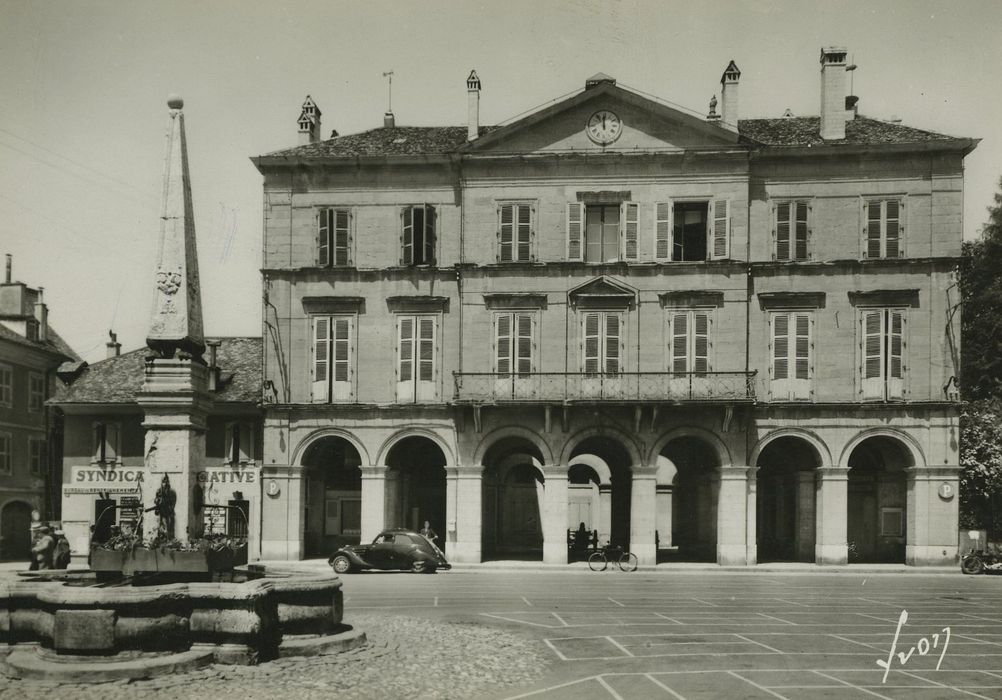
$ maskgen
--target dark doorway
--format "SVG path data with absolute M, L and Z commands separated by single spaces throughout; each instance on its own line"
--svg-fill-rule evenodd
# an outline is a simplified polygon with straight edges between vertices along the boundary
M 304 551 L 306 557 L 328 556 L 343 544 L 358 544 L 361 530 L 361 461 L 355 447 L 342 437 L 325 437 L 316 441 L 308 447 L 302 459 L 304 486 Z
M 571 454 L 571 460 L 583 455 L 593 455 L 609 466 L 611 483 L 609 537 L 611 543 L 628 549 L 630 544 L 632 483 L 631 460 L 630 455 L 620 442 L 613 438 L 604 436 L 594 436 L 585 439 L 575 447 Z M 567 523 L 571 529 L 577 529 L 579 522 Z M 576 476 L 569 471 L 569 477 Z
M 670 441 L 661 452 L 661 456 L 669 461 L 675 468 L 675 474 L 672 484 L 671 511 L 671 549 L 659 555 L 662 559 L 682 561 L 715 561 L 717 537 L 717 502 L 719 489 L 718 474 L 719 460 L 713 447 L 697 437 L 685 436 Z
M 445 456 L 437 444 L 428 438 L 419 436 L 403 438 L 393 446 L 386 458 L 387 470 L 387 526 L 402 527 L 417 531 L 422 529 L 424 522 L 428 521 L 439 538 L 434 543 L 445 551 L 446 539 L 446 485 Z
M 30 529 L 32 508 L 30 504 L 18 500 L 5 505 L 0 516 L 0 542 L 3 546 L 0 550 L 0 558 L 6 561 L 29 561 L 31 557 L 31 538 Z
M 542 509 L 544 478 L 536 465 L 542 463 L 541 455 L 535 445 L 521 438 L 506 438 L 491 446 L 482 460 L 484 465 L 482 507 L 482 559 L 513 559 L 541 561 L 543 552 Z
M 774 439 L 762 450 L 757 463 L 757 558 L 758 562 L 779 561 L 811 562 L 815 560 L 816 520 L 816 487 L 815 478 L 819 460 L 815 449 L 803 439 L 790 436 Z
M 911 454 L 898 440 L 881 436 L 866 439 L 855 448 L 849 458 L 847 530 L 849 563 L 904 563 L 907 537 L 906 522 L 907 487 L 905 469 L 912 466 Z

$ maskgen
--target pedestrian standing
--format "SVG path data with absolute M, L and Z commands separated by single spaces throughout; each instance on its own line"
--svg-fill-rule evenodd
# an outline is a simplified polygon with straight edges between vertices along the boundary
M 430 541 L 434 543 L 438 538 L 437 533 L 430 527 L 430 522 L 426 520 L 423 527 L 420 531 L 420 534 L 425 537 Z
M 37 563 L 38 570 L 45 570 L 52 569 L 53 563 L 53 554 L 55 547 L 55 540 L 51 534 L 51 529 L 47 526 L 43 526 L 39 528 L 40 537 L 32 549 L 33 558 Z

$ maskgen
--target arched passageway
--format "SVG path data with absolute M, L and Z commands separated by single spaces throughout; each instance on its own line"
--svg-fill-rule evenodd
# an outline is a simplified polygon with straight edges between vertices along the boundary
M 524 438 L 510 437 L 499 441 L 489 448 L 483 459 L 483 482 L 482 555 L 484 559 L 516 559 L 541 560 L 543 552 L 542 509 L 544 494 L 544 479 L 541 471 L 542 457 L 537 447 Z
M 669 441 L 661 451 L 658 460 L 657 538 L 660 558 L 664 560 L 691 561 L 715 561 L 717 538 L 717 497 L 719 490 L 719 459 L 713 447 L 699 437 L 683 436 Z
M 31 537 L 30 530 L 32 505 L 22 501 L 13 501 L 6 504 L 0 514 L 0 559 L 7 561 L 29 561 L 31 557 Z
M 630 543 L 631 494 L 632 490 L 631 460 L 629 453 L 620 442 L 613 438 L 602 435 L 596 435 L 585 439 L 575 446 L 570 455 L 568 475 L 568 530 L 578 530 L 584 512 L 596 524 L 586 529 L 600 531 L 600 538 L 608 531 L 608 542 L 628 548 Z M 607 484 L 603 484 L 598 472 L 607 470 L 609 475 Z M 570 507 L 575 498 L 579 506 Z M 602 510 L 608 507 L 608 517 Z M 599 545 L 605 544 L 605 539 L 600 539 Z
M 350 442 L 342 437 L 330 436 L 318 439 L 307 448 L 302 458 L 304 490 L 303 502 L 304 516 L 304 553 L 307 558 L 328 556 L 343 544 L 358 544 L 361 530 L 361 462 L 358 452 Z
M 432 440 L 423 436 L 411 436 L 398 441 L 390 450 L 386 458 L 386 526 L 391 527 L 403 527 L 418 531 L 426 520 L 438 536 L 436 544 L 444 550 L 446 538 L 446 459 L 440 447 Z
M 847 532 L 849 563 L 904 563 L 907 534 L 906 517 L 907 487 L 905 469 L 914 465 L 911 453 L 898 439 L 887 436 L 874 436 L 861 441 L 849 456 Z
M 815 558 L 816 524 L 816 470 L 820 465 L 820 459 L 815 448 L 803 438 L 792 436 L 783 436 L 770 441 L 762 450 L 757 462 L 757 558 L 758 562 L 781 561 L 813 562 Z

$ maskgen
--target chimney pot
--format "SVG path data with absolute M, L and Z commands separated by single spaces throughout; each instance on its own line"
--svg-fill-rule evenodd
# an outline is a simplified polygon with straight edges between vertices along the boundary
M 42 300 L 43 288 L 39 288 L 34 307 L 34 315 L 38 328 L 38 340 L 42 342 L 47 341 L 48 337 L 47 328 L 47 307 Z
M 309 95 L 307 95 L 301 109 L 301 114 L 298 120 L 299 132 L 299 144 L 304 145 L 316 143 L 321 140 L 321 112 L 319 108 Z
M 384 114 L 384 122 L 383 124 L 384 128 L 395 128 L 395 115 L 389 111 Z
M 9 285 L 12 281 L 12 254 L 7 253 L 6 256 L 6 271 L 5 282 Z
M 846 109 L 845 100 L 847 94 L 846 83 L 847 50 L 839 47 L 822 48 L 820 57 L 821 73 L 820 137 L 825 140 L 841 140 L 845 138 Z
M 479 98 L 481 87 L 481 82 L 475 71 L 472 69 L 467 79 L 468 97 L 468 141 L 475 140 L 479 134 Z
M 736 130 L 739 116 L 738 84 L 741 73 L 732 59 L 721 76 L 721 121 Z

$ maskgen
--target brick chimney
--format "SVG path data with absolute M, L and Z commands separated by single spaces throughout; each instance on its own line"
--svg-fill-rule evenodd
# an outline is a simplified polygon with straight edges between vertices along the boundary
M 6 268 L 5 283 L 9 285 L 12 281 L 12 255 L 8 253 L 6 256 Z
M 840 140 L 845 138 L 846 108 L 846 49 L 839 47 L 822 48 L 820 58 L 821 72 L 820 136 L 825 140 Z
M 468 141 L 475 140 L 479 134 L 479 100 L 481 87 L 481 83 L 475 71 L 476 70 L 472 70 L 467 79 L 468 97 Z
M 321 112 L 319 108 L 309 95 L 307 95 L 301 109 L 301 114 L 298 120 L 299 132 L 299 145 L 305 145 L 319 142 L 321 139 Z
M 739 100 L 738 85 L 741 73 L 732 59 L 722 75 L 721 80 L 721 117 L 724 124 L 737 128 Z
M 47 318 L 47 307 L 43 301 L 44 287 L 38 287 L 37 296 L 34 305 L 34 316 L 38 326 L 38 341 L 42 342 L 46 341 L 48 337 Z
M 121 344 L 117 340 L 117 334 L 110 330 L 109 331 L 109 335 L 110 339 L 108 343 L 106 343 L 106 358 L 108 359 L 120 356 Z

